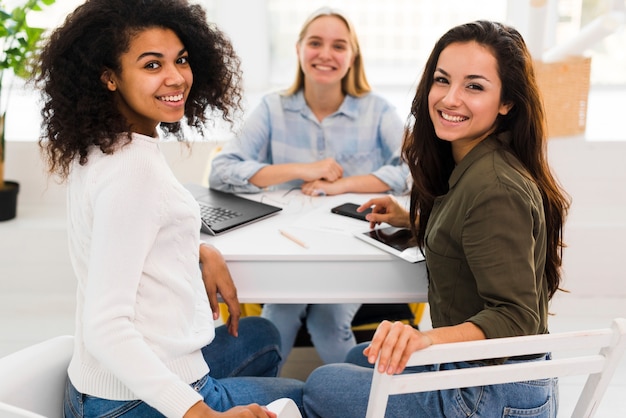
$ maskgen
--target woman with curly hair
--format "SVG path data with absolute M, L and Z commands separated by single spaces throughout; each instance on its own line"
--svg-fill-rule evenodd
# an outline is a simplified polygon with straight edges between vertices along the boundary
M 323 366 L 309 376 L 304 389 L 305 410 L 309 418 L 365 416 L 374 363 L 379 358 L 378 372 L 392 374 L 403 373 L 411 353 L 435 344 L 548 333 L 548 309 L 550 300 L 560 287 L 562 231 L 570 200 L 555 180 L 547 163 L 545 114 L 530 54 L 522 37 L 514 28 L 495 22 L 477 21 L 452 28 L 440 38 L 428 59 L 412 104 L 412 125 L 405 137 L 402 151 L 413 177 L 410 211 L 390 197 L 369 200 L 359 210 L 373 206 L 373 214 L 366 215 L 372 227 L 383 222 L 412 229 L 419 245 L 424 249 L 429 278 L 428 298 L 433 330 L 420 331 L 400 322 L 381 322 L 370 344 L 355 347 L 348 355 L 349 364 Z M 558 391 L 556 378 L 531 381 L 434 391 L 390 397 L 385 417 L 531 417 L 553 418 L 557 415 Z M 495 362 L 542 362 L 550 359 L 550 352 L 537 355 L 440 364 L 414 368 L 413 372 L 467 368 Z
M 301 381 L 276 378 L 280 358 L 280 336 L 268 319 L 240 317 L 237 293 L 223 258 L 217 250 L 200 242 L 199 207 L 191 195 L 175 178 L 159 149 L 159 128 L 182 139 L 181 120 L 201 132 L 212 112 L 231 122 L 241 100 L 239 60 L 226 36 L 207 23 L 204 10 L 183 0 L 88 0 L 67 17 L 63 25 L 54 31 L 42 51 L 35 81 L 42 89 L 44 101 L 42 146 L 51 170 L 67 183 L 68 234 L 71 258 L 78 281 L 74 354 L 69 366 L 64 411 L 66 417 L 142 417 L 149 416 L 190 417 L 237 416 L 275 417 L 261 406 L 281 397 L 289 397 L 301 404 Z M 218 291 L 231 310 L 227 324 L 216 329 Z

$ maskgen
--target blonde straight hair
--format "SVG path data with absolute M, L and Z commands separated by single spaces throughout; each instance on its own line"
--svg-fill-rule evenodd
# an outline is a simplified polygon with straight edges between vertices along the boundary
M 363 96 L 372 90 L 366 78 L 363 61 L 357 36 L 353 25 L 349 19 L 340 11 L 326 7 L 317 10 L 310 15 L 305 22 L 300 32 L 297 44 L 301 43 L 311 23 L 321 16 L 335 16 L 342 20 L 347 26 L 349 33 L 349 42 L 354 54 L 354 62 L 342 80 L 342 93 L 357 97 Z M 298 67 L 294 83 L 282 94 L 286 95 L 292 95 L 304 88 L 304 74 L 298 58 Z

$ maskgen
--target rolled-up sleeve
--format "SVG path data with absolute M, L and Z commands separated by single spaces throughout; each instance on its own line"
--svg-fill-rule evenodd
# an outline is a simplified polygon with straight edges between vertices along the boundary
M 238 136 L 228 142 L 212 161 L 209 182 L 210 187 L 222 191 L 234 193 L 253 193 L 261 191 L 262 189 L 250 183 L 249 179 L 263 167 L 272 164 L 269 160 L 270 136 L 270 122 L 269 109 L 263 101 L 248 117 Z
M 402 193 L 406 191 L 408 187 L 409 170 L 407 165 L 401 160 L 401 149 L 403 138 L 404 127 L 402 121 L 394 108 L 390 106 L 381 114 L 381 120 L 379 126 L 379 135 L 382 152 L 385 164 L 372 173 L 374 175 L 389 186 L 392 192 L 397 193 Z

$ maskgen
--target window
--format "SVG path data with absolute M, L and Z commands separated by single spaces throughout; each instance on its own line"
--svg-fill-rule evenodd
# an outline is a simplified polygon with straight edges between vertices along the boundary
M 333 2 L 332 6 L 344 12 L 355 26 L 370 83 L 376 86 L 412 85 L 420 75 L 424 64 L 436 40 L 448 29 L 454 25 L 477 19 L 502 20 L 506 19 L 506 2 L 499 0 L 482 0 L 477 8 L 477 2 L 462 0 L 435 1 L 427 0 L 391 0 L 383 2 L 379 0 L 345 0 Z M 285 87 L 292 83 L 296 69 L 295 43 L 302 25 L 308 16 L 316 9 L 328 5 L 324 0 L 267 0 L 267 6 L 269 11 L 271 76 L 270 85 Z

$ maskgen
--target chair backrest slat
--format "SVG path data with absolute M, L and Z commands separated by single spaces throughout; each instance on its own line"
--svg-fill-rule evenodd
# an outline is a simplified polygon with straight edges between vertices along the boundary
M 610 345 L 614 334 L 611 329 L 601 329 L 601 330 L 569 332 L 565 333 L 503 338 L 437 345 L 432 346 L 417 352 L 411 358 L 408 364 L 412 366 L 463 361 L 473 361 L 494 358 L 509 357 L 550 352 L 571 351 L 589 349 Z
M 555 377 L 578 375 L 588 375 L 587 381 L 582 391 L 572 416 L 576 418 L 588 418 L 592 417 L 611 380 L 613 373 L 626 349 L 626 318 L 616 318 L 610 329 L 569 332 L 553 334 L 515 337 L 435 345 L 413 353 L 407 366 L 414 366 L 510 357 L 542 353 L 552 353 L 554 357 L 551 361 L 540 361 L 498 364 L 458 369 L 416 373 L 407 373 L 391 376 L 374 371 L 366 418 L 378 418 L 384 416 L 389 395 L 402 394 L 465 387 L 480 386 Z

